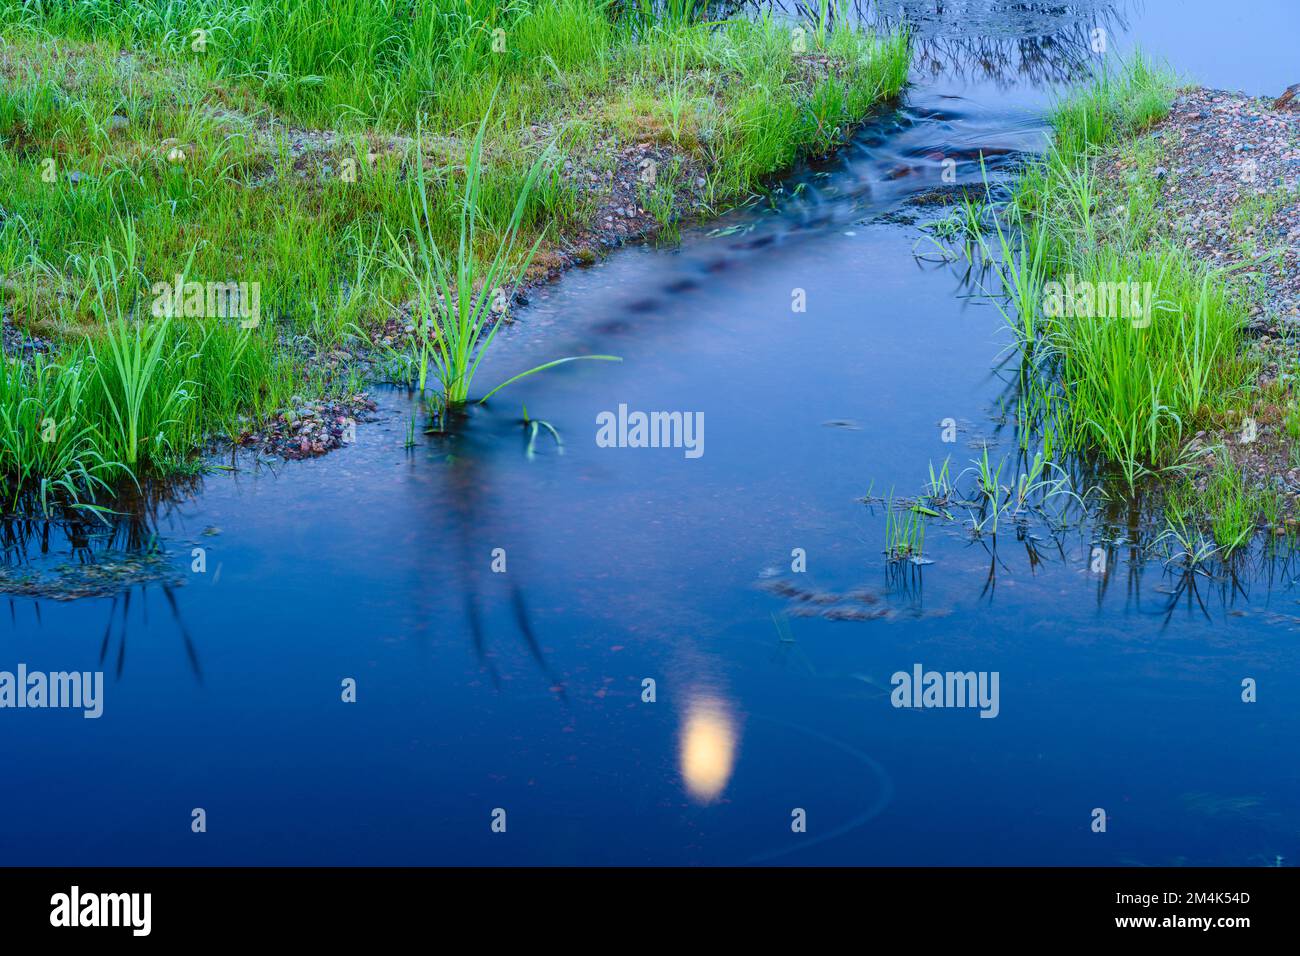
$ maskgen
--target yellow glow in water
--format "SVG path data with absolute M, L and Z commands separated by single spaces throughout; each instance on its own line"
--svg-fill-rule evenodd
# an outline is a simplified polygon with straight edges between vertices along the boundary
M 711 802 L 722 793 L 732 773 L 735 758 L 736 734 L 734 723 L 723 702 L 713 698 L 701 698 L 691 703 L 682 729 L 680 758 L 681 770 L 687 790 L 693 798 L 701 802 Z

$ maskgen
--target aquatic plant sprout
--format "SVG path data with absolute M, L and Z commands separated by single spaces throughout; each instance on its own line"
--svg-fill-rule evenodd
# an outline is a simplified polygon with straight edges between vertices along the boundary
M 524 406 L 522 423 L 528 434 L 528 439 L 525 451 L 525 458 L 530 461 L 536 457 L 536 444 L 540 431 L 544 428 L 551 436 L 555 442 L 557 455 L 564 455 L 564 444 L 559 432 L 550 422 L 530 418 L 526 406 Z
M 886 520 L 886 556 L 891 561 L 911 560 L 915 563 L 923 561 L 925 529 L 925 517 L 915 506 L 896 507 L 892 492 L 885 506 Z

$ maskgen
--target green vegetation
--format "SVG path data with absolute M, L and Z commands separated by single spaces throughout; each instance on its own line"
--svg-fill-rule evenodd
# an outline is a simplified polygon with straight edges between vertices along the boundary
M 865 502 L 879 502 L 885 507 L 885 554 L 888 562 L 930 563 L 924 559 L 923 548 L 928 522 L 955 528 L 958 520 L 953 511 L 959 507 L 967 511 L 966 529 L 974 538 L 996 538 L 1000 524 L 1012 524 L 1017 534 L 1023 533 L 1035 518 L 1056 529 L 1064 526 L 1070 506 L 1083 507 L 1090 492 L 1078 495 L 1065 471 L 1039 453 L 1033 459 L 1006 457 L 993 464 L 986 445 L 978 459 L 954 478 L 951 474 L 951 458 L 946 458 L 937 470 L 931 461 L 924 493 L 914 499 L 894 499 L 892 492 L 887 499 L 865 497 Z
M 1218 550 L 1212 539 L 1206 536 L 1200 526 L 1196 488 L 1189 482 L 1173 490 L 1167 497 L 1165 505 L 1166 528 L 1156 540 L 1155 544 L 1164 546 L 1168 563 L 1179 564 L 1189 571 L 1197 568 L 1214 556 Z
M 1191 256 L 1158 216 L 1157 145 L 1141 133 L 1166 114 L 1178 88 L 1175 78 L 1138 55 L 1063 100 L 1052 115 L 1056 141 L 1042 158 L 1026 165 L 1007 203 L 966 204 L 930 230 L 935 239 L 963 245 L 972 259 L 975 247 L 992 275 L 1001 310 L 1020 358 L 1013 410 L 1020 450 L 1042 447 L 1015 487 L 1045 487 L 1053 494 L 1067 492 L 1063 472 L 1053 460 L 1059 452 L 1100 452 L 1104 466 L 1131 492 L 1149 475 L 1175 479 L 1165 493 L 1165 529 L 1156 540 L 1172 560 L 1192 570 L 1216 556 L 1226 559 L 1246 545 L 1261 525 L 1283 530 L 1283 497 L 1271 488 L 1251 488 L 1227 450 L 1203 458 L 1192 436 L 1244 420 L 1260 393 L 1253 383 L 1256 362 L 1242 340 L 1253 292 L 1248 276 L 1211 267 Z M 1020 492 L 1004 486 L 987 456 L 967 469 L 976 476 L 975 497 L 984 503 L 971 517 L 976 530 L 997 528 L 998 515 Z M 1274 213 L 1277 195 L 1255 197 L 1234 213 L 1233 230 L 1240 233 Z M 1292 441 L 1300 435 L 1300 415 L 1291 403 L 1281 421 Z
M 1240 470 L 1228 454 L 1221 452 L 1217 458 L 1215 468 L 1200 486 L 1187 479 L 1173 487 L 1166 497 L 1166 530 L 1158 540 L 1175 542 L 1179 550 L 1170 555 L 1190 567 L 1200 565 L 1217 553 L 1226 558 L 1247 544 L 1261 524 L 1276 528 L 1282 526 L 1280 494 L 1271 489 L 1252 489 L 1247 486 Z
M 241 414 L 264 415 L 288 403 L 295 379 L 288 360 L 278 354 L 268 330 L 244 330 L 229 324 L 138 323 L 112 320 L 102 336 L 68 346 L 54 359 L 37 356 L 31 362 L 7 357 L 0 361 L 0 474 L 4 474 L 7 505 L 15 508 L 24 492 L 35 492 L 45 509 L 56 502 L 80 504 L 109 489 L 109 482 L 137 474 L 146 465 L 163 472 L 188 470 L 192 451 L 215 426 L 235 430 Z
M 414 348 L 418 352 L 417 375 L 419 392 L 424 393 L 430 357 L 443 388 L 443 401 L 446 408 L 465 404 L 479 363 L 501 326 L 494 319 L 492 298 L 499 298 L 502 312 L 507 298 L 504 289 L 526 203 L 539 176 L 545 157 L 539 158 L 528 171 L 513 212 L 493 256 L 481 272 L 475 252 L 481 194 L 482 147 L 490 114 L 481 123 L 468 154 L 455 261 L 449 262 L 429 229 L 428 189 L 422 166 L 417 166 L 412 205 L 412 228 L 416 236 L 417 255 L 408 254 L 405 243 L 390 231 L 395 254 L 416 293 L 414 309 L 417 320 Z M 484 400 L 506 384 L 574 358 L 553 361 L 516 375 L 489 393 Z M 540 243 L 540 238 L 518 266 L 525 271 Z M 586 359 L 617 360 L 612 356 L 580 356 Z
M 84 504 L 121 479 L 194 468 L 192 453 L 213 433 L 239 435 L 293 402 L 356 389 L 350 376 L 319 371 L 311 357 L 365 338 L 392 346 L 388 365 L 421 386 L 432 367 L 446 405 L 469 399 L 475 370 L 517 283 L 591 254 L 590 233 L 606 203 L 638 204 L 669 235 L 680 217 L 741 202 L 801 155 L 835 146 L 875 103 L 902 88 L 910 59 L 906 36 L 881 37 L 825 18 L 807 32 L 807 56 L 793 44 L 790 25 L 770 18 L 709 24 L 690 0 L 655 5 L 589 0 L 91 0 L 78 2 L 0 0 L 0 307 L 13 325 L 56 341 L 55 352 L 35 360 L 5 357 L 0 388 L 0 480 L 11 503 L 27 492 Z M 247 283 L 260 289 L 260 322 L 248 329 L 219 316 L 158 316 L 158 283 Z M 650 179 L 620 165 L 647 151 L 669 158 Z
M 900 90 L 910 61 L 905 37 L 882 38 L 839 25 L 804 57 L 792 51 L 790 28 L 771 19 L 706 24 L 678 12 L 659 23 L 602 0 L 538 0 L 534 2 L 350 0 L 114 0 L 36 5 L 0 0 L 4 86 L 0 91 L 0 205 L 7 213 L 0 234 L 0 263 L 12 305 L 25 325 L 59 332 L 54 300 L 85 285 L 74 260 L 79 250 L 109 238 L 118 214 L 131 215 L 139 233 L 138 266 L 147 277 L 171 277 L 188 264 L 194 276 L 261 282 L 267 312 L 293 315 L 329 345 L 357 322 L 378 322 L 412 292 L 401 264 L 381 255 L 385 230 L 408 217 L 411 167 L 427 170 L 427 233 L 443 246 L 458 237 L 469 140 L 495 100 L 482 151 L 477 255 L 490 260 L 510 226 L 524 183 L 545 156 L 519 220 L 521 251 L 545 234 L 538 269 L 553 268 L 557 249 L 588 228 L 605 198 L 623 146 L 670 147 L 704 184 L 699 200 L 715 208 L 740 201 L 801 153 L 833 147 L 875 102 Z M 654 215 L 669 221 L 660 195 Z
M 996 229 L 996 247 L 984 245 L 1008 304 L 1005 312 L 1022 355 L 1022 421 L 1043 431 L 1048 448 L 1100 450 L 1131 489 L 1145 475 L 1185 467 L 1184 446 L 1199 425 L 1238 407 L 1249 380 L 1249 366 L 1240 353 L 1240 331 L 1245 319 L 1245 305 L 1222 275 L 1201 264 L 1161 232 L 1155 212 L 1154 154 L 1149 147 L 1126 140 L 1166 113 L 1175 91 L 1175 80 L 1138 56 L 1061 104 L 1054 116 L 1057 140 L 1045 158 L 1027 167 Z M 1130 170 L 1126 177 L 1098 177 L 1095 166 L 1119 153 Z
M 896 506 L 892 494 L 885 504 L 886 522 L 886 547 L 885 552 L 888 560 L 893 561 L 911 560 L 918 563 L 923 560 L 925 529 L 925 515 L 918 505 Z
M 980 241 L 986 229 L 986 203 L 978 197 L 967 195 L 962 197 L 960 204 L 945 216 L 926 226 L 925 230 L 937 240 L 955 244 L 960 242 L 966 247 L 968 257 Z
M 526 460 L 533 460 L 536 455 L 536 444 L 542 428 L 546 430 L 554 440 L 557 454 L 562 455 L 564 447 L 562 439 L 557 429 L 548 421 L 530 418 L 526 406 L 524 406 L 521 423 L 528 435 L 528 439 L 525 451 Z
M 1286 435 L 1294 442 L 1300 441 L 1300 403 L 1290 403 L 1285 411 L 1284 428 Z

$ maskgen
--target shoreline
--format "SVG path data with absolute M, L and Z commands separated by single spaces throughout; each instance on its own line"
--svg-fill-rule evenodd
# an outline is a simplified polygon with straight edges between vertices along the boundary
M 907 83 L 908 39 L 840 24 L 820 34 L 768 20 L 632 22 L 600 3 L 576 0 L 552 18 L 510 11 L 508 25 L 483 34 L 458 14 L 431 10 L 431 25 L 454 32 L 479 52 L 463 65 L 435 64 L 451 84 L 446 91 L 418 93 L 412 60 L 366 82 L 419 108 L 409 117 L 386 100 L 368 116 L 344 84 L 287 91 L 233 70 L 249 53 L 234 46 L 179 51 L 127 22 L 64 17 L 51 33 L 36 12 L 5 23 L 0 73 L 32 106 L 0 126 L 0 219 L 27 225 L 29 250 L 11 250 L 0 294 L 12 394 L 1 396 L 13 409 L 70 361 L 96 386 L 98 340 L 131 337 L 125 325 L 150 312 L 147 291 L 158 276 L 255 285 L 266 317 L 247 350 L 232 340 L 221 346 L 244 365 L 216 381 L 176 379 L 158 405 L 187 404 L 194 419 L 178 432 L 165 416 L 141 429 L 162 439 L 148 446 L 70 405 L 54 418 L 78 439 L 55 455 L 16 437 L 0 468 L 6 478 L 61 477 L 88 494 L 100 478 L 145 459 L 162 472 L 194 468 L 192 454 L 225 432 L 232 442 L 292 458 L 327 453 L 366 410 L 365 383 L 411 373 L 422 351 L 411 273 L 398 260 L 425 233 L 452 259 L 470 175 L 482 178 L 472 215 L 479 234 L 460 238 L 474 300 L 493 296 L 484 336 L 534 287 L 630 242 L 674 239 L 679 223 L 707 221 L 760 195 L 796 162 L 831 151 Z M 205 345 L 221 321 L 206 317 L 192 326 L 172 323 L 164 344 L 164 365 Z M 517 229 L 520 245 L 507 253 L 505 281 L 483 288 L 482 268 Z M 481 109 L 487 140 L 471 162 L 469 137 Z M 73 463 L 59 475 L 45 475 L 48 460 Z M 84 211 L 71 217 L 55 215 L 59 203 Z M 314 125 L 327 112 L 342 118 L 329 127 Z
M 1295 534 L 1300 516 L 1300 458 L 1295 452 L 1300 426 L 1295 370 L 1300 353 L 1300 102 L 1198 87 L 1180 91 L 1167 116 L 1099 163 L 1098 174 L 1116 186 L 1137 173 L 1132 151 L 1153 148 L 1156 166 L 1150 172 L 1159 185 L 1155 208 L 1163 223 L 1159 238 L 1185 246 L 1196 260 L 1217 271 L 1245 299 L 1249 322 L 1243 329 L 1242 351 L 1255 369 L 1253 389 L 1237 414 L 1230 413 L 1196 431 L 1187 448 L 1197 458 L 1191 483 L 1204 496 L 1219 473 L 1235 471 L 1247 489 L 1282 495 L 1281 511 L 1264 520 L 1274 535 Z M 1219 449 L 1229 457 L 1227 463 L 1214 459 Z

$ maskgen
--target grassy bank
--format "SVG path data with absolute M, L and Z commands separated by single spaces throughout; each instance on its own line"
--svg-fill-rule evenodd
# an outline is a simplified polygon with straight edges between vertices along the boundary
M 1165 115 L 1176 91 L 1174 78 L 1138 59 L 1062 104 L 1053 117 L 1057 140 L 1045 159 L 1029 167 L 1017 186 L 1008 219 L 1016 231 L 998 235 L 1000 278 L 1014 305 L 1016 335 L 1027 358 L 1026 396 L 1060 448 L 1099 450 L 1132 487 L 1143 476 L 1178 467 L 1186 440 L 1211 416 L 1224 413 L 1247 382 L 1239 357 L 1244 306 L 1231 295 L 1224 278 L 1191 257 L 1162 230 L 1156 211 L 1158 157 L 1128 139 Z M 1128 149 L 1134 172 L 1120 181 L 1098 175 L 1096 165 L 1108 150 Z M 1058 283 L 1063 295 L 1074 292 L 1073 301 L 1049 301 L 1048 283 Z M 1106 289 L 1105 304 L 1096 293 Z
M 829 149 L 878 99 L 898 92 L 909 60 L 902 39 L 882 40 L 844 26 L 805 41 L 808 53 L 795 53 L 789 26 L 769 20 L 715 25 L 679 18 L 649 21 L 599 0 L 555 0 L 507 5 L 449 0 L 413 5 L 372 0 L 333 3 L 214 0 L 183 5 L 137 1 L 29 6 L 0 2 L 5 85 L 0 97 L 3 229 L 0 259 L 20 321 L 57 331 L 94 310 L 59 311 L 45 283 L 87 284 L 71 259 L 78 250 L 117 240 L 117 218 L 128 214 L 136 222 L 138 268 L 144 276 L 190 275 L 261 282 L 265 311 L 308 315 L 315 334 L 336 334 L 351 321 L 383 318 L 410 290 L 385 247 L 384 231 L 410 226 L 409 171 L 417 160 L 428 172 L 428 231 L 443 244 L 457 240 L 468 141 L 490 108 L 477 209 L 482 251 L 500 244 L 531 166 L 544 156 L 544 168 L 522 211 L 521 248 L 545 234 L 539 267 L 598 227 L 607 194 L 633 172 L 633 203 L 669 219 L 680 211 L 685 174 L 705 211 L 737 202 L 803 152 Z M 622 167 L 624 151 L 658 145 L 655 176 Z M 202 50 L 191 50 L 193 30 L 208 30 Z
M 239 437 L 243 415 L 257 422 L 298 397 L 352 388 L 301 357 L 331 352 L 361 333 L 417 363 L 456 353 L 447 396 L 468 398 L 466 371 L 520 282 L 590 258 L 603 246 L 743 201 L 802 154 L 833 148 L 877 101 L 897 93 L 909 66 L 907 39 L 809 23 L 799 34 L 776 20 L 706 23 L 688 3 L 649 7 L 592 0 L 522 2 L 358 0 L 98 0 L 33 4 L 0 0 L 0 305 L 11 325 L 54 341 L 53 353 L 38 361 L 5 357 L 0 405 L 5 431 L 0 460 L 8 500 L 40 486 L 83 498 L 124 475 L 186 467 L 201 437 L 216 430 Z M 259 290 L 260 318 L 252 329 L 206 311 L 160 319 L 158 283 L 242 283 Z M 439 258 L 454 266 L 454 282 L 431 281 Z
M 1062 102 L 1053 115 L 1055 143 L 1043 158 L 1028 165 L 983 245 L 1008 302 L 1005 313 L 1022 359 L 1017 413 L 1022 443 L 1040 441 L 1050 456 L 1062 451 L 1101 455 L 1104 468 L 1128 491 L 1152 484 L 1164 488 L 1169 517 L 1167 536 L 1183 559 L 1236 550 L 1250 539 L 1260 521 L 1277 522 L 1278 495 L 1249 488 L 1231 461 L 1197 438 L 1209 431 L 1240 426 L 1258 396 L 1256 365 L 1243 341 L 1250 305 L 1250 286 L 1238 272 L 1214 267 L 1190 254 L 1158 207 L 1165 170 L 1154 140 L 1140 135 L 1166 115 L 1178 91 L 1175 77 L 1137 57 Z

